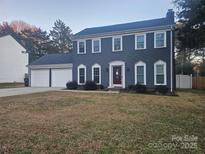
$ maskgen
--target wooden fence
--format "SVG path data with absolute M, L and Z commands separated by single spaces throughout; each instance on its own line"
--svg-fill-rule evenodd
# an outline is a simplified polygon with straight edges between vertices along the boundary
M 195 89 L 205 89 L 205 77 L 192 77 L 192 88 Z

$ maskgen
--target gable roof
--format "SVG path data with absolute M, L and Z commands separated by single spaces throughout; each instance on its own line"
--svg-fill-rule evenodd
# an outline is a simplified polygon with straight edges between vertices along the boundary
M 26 50 L 13 36 L 9 35 L 2 35 L 4 36 L 0 36 L 0 44 L 7 42 L 9 46 L 10 44 L 11 46 L 11 41 L 15 42 L 18 46 L 20 50 L 25 52 Z
M 133 22 L 120 24 L 105 26 L 99 27 L 87 28 L 77 33 L 73 36 L 73 39 L 77 39 L 82 38 L 88 36 L 95 36 L 104 34 L 104 35 L 112 33 L 119 33 L 135 31 L 140 30 L 156 29 L 157 28 L 170 28 L 170 26 L 174 25 L 174 14 L 173 10 L 169 9 L 167 13 L 166 17 L 162 18 L 148 20 Z
M 31 65 L 44 65 L 59 64 L 67 64 L 72 63 L 72 58 L 71 53 L 67 53 L 63 54 L 48 54 L 41 57 L 35 61 L 30 64 Z

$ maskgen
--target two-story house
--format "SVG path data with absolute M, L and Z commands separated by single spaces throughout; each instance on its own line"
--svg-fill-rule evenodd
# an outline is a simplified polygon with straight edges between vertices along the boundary
M 172 10 L 168 10 L 166 17 L 162 18 L 136 22 L 114 25 L 101 27 L 87 28 L 81 31 L 73 36 L 73 50 L 70 54 L 47 55 L 41 58 L 30 65 L 31 73 L 31 87 L 36 85 L 41 86 L 39 83 L 32 83 L 32 79 L 38 82 L 40 75 L 42 79 L 42 70 L 47 71 L 44 75 L 42 83 L 46 82 L 43 86 L 64 86 L 68 80 L 73 80 L 77 81 L 79 85 L 83 85 L 86 81 L 91 80 L 95 81 L 97 83 L 109 88 L 124 88 L 130 85 L 138 83 L 146 85 L 149 88 L 153 88 L 157 85 L 167 85 L 172 92 L 174 83 L 173 50 L 173 39 L 174 17 L 174 13 Z M 54 83 L 52 82 L 58 82 L 59 84 Z

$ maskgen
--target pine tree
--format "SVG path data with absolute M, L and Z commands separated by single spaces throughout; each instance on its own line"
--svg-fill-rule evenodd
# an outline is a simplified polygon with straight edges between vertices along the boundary
M 54 26 L 52 30 L 50 32 L 50 36 L 53 42 L 54 47 L 60 52 L 64 52 L 63 53 L 71 51 L 72 45 L 71 36 L 72 36 L 71 32 L 72 32 L 70 28 L 68 27 L 70 26 L 66 26 L 64 22 L 59 19 L 54 23 Z

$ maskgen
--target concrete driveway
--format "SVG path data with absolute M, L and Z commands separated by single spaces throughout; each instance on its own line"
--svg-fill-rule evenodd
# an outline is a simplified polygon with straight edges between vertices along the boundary
M 20 95 L 27 94 L 36 93 L 42 92 L 53 91 L 62 89 L 60 88 L 38 88 L 28 87 L 24 87 L 22 88 L 12 88 L 4 89 L 0 89 L 0 97 L 11 96 Z

